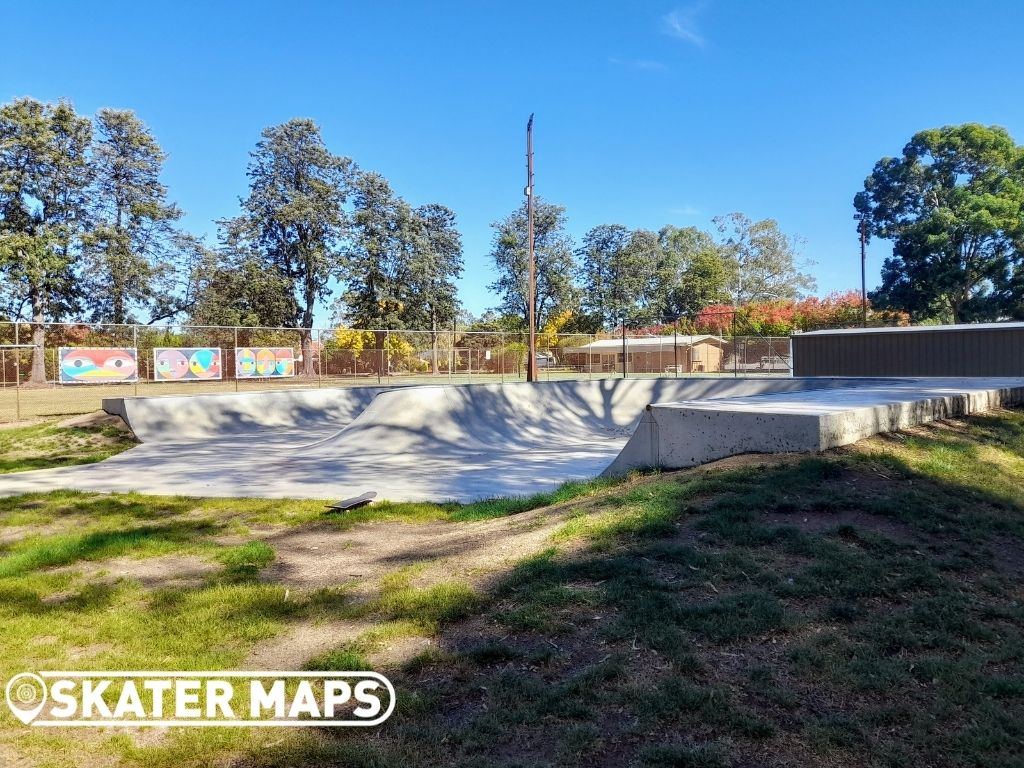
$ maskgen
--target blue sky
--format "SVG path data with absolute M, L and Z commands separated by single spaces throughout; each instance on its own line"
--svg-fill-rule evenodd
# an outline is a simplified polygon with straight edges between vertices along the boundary
M 536 187 L 539 195 L 566 206 L 574 236 L 601 222 L 656 229 L 665 224 L 710 226 L 712 216 L 732 211 L 778 219 L 784 231 L 801 236 L 821 292 L 859 287 L 859 257 L 850 201 L 877 159 L 898 153 L 915 130 L 968 121 L 1002 125 L 1024 142 L 1020 31 L 1024 26 L 1024 2 L 741 2 L 439 2 L 53 3 L 8 4 L 0 56 L 0 100 L 25 95 L 47 100 L 68 96 L 84 114 L 105 106 L 133 109 L 147 122 L 169 155 L 164 177 L 173 198 L 187 213 L 184 226 L 212 237 L 212 220 L 236 214 L 248 155 L 263 128 L 299 115 L 317 120 L 331 149 L 385 175 L 410 203 L 442 202 L 456 210 L 465 244 L 466 272 L 460 289 L 467 308 L 477 314 L 491 305 L 490 224 L 521 203 L 524 180 L 523 131 L 528 113 L 536 112 Z M 868 283 L 873 287 L 889 245 L 880 241 L 869 248 Z

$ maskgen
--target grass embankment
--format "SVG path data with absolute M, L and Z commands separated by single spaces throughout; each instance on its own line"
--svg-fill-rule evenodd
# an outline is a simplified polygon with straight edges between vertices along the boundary
M 469 506 L 379 505 L 337 522 L 340 527 L 400 519 L 452 526 L 567 500 L 571 512 L 538 552 L 480 582 L 420 578 L 432 555 L 394 567 L 369 594 L 355 594 L 349 584 L 289 592 L 266 576 L 274 557 L 272 530 L 305 527 L 323 518 L 320 503 L 168 499 L 61 494 L 0 501 L 0 662 L 4 675 L 31 668 L 234 668 L 260 643 L 307 622 L 353 620 L 371 628 L 304 663 L 309 668 L 371 667 L 387 672 L 400 692 L 397 713 L 374 733 L 292 733 L 218 729 L 172 732 L 159 738 L 97 732 L 39 734 L 4 719 L 0 750 L 38 765 L 76 764 L 285 766 L 496 765 L 718 766 L 745 765 L 1011 766 L 1019 764 L 1024 741 L 1024 414 L 1004 413 L 867 441 L 854 448 L 817 457 L 741 461 L 710 469 L 562 489 L 561 497 Z M 131 556 L 170 564 L 163 572 L 117 578 L 98 569 Z M 402 636 L 430 637 L 431 644 L 396 661 L 384 649 Z
M 108 419 L 106 423 L 96 425 L 60 426 L 58 422 L 52 421 L 29 425 L 0 428 L 0 474 L 22 471 L 91 463 L 103 460 L 137 444 L 130 431 Z

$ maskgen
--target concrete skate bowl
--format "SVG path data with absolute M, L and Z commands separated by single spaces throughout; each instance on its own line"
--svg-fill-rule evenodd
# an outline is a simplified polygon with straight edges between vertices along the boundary
M 348 454 L 347 448 L 359 445 L 373 452 L 386 445 L 386 451 L 428 455 L 438 450 L 474 453 L 505 450 L 524 454 L 530 452 L 557 453 L 565 448 L 606 447 L 602 455 L 625 444 L 635 430 L 647 406 L 654 403 L 743 397 L 767 392 L 790 393 L 812 389 L 845 388 L 867 384 L 868 380 L 732 379 L 725 380 L 619 379 L 584 382 L 570 381 L 533 384 L 411 387 L 381 392 L 349 425 L 326 441 L 322 448 Z
M 392 501 L 445 500 L 469 501 L 492 496 L 522 495 L 550 489 L 566 481 L 596 477 L 607 468 L 626 445 L 650 404 L 865 386 L 871 379 L 641 379 L 527 384 L 328 389 L 218 395 L 128 398 L 105 402 L 105 409 L 124 416 L 143 444 L 99 464 L 0 477 L 0 495 L 63 488 L 107 492 L 126 491 L 197 496 L 342 499 L 370 491 Z
M 341 389 L 319 389 L 223 394 L 206 394 L 104 399 L 103 407 L 107 412 L 122 417 L 140 441 L 147 443 L 174 443 L 237 438 L 246 435 L 259 435 L 265 439 L 284 434 L 306 434 L 319 438 L 343 428 L 368 406 L 377 395 L 389 388 L 356 387 Z

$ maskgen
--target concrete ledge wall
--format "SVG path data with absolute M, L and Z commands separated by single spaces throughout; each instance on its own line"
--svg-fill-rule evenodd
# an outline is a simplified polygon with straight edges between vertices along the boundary
M 1004 405 L 1016 405 L 1024 402 L 1024 380 L 919 381 L 917 385 L 875 385 L 843 391 L 807 391 L 801 399 L 779 394 L 712 402 L 691 402 L 650 405 L 631 439 L 604 473 L 613 477 L 637 468 L 684 468 L 743 453 L 814 452 L 855 442 L 873 435 L 941 419 L 986 411 Z

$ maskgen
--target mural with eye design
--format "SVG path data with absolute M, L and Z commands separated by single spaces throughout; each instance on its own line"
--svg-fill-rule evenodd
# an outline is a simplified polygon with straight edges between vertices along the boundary
M 218 380 L 222 378 L 221 353 L 220 348 L 154 348 L 154 381 Z
M 250 348 L 235 348 L 236 372 L 236 378 L 283 378 L 295 376 L 295 356 L 293 348 L 248 347 Z
M 137 352 L 135 348 L 76 348 L 60 347 L 59 352 L 59 382 L 64 383 L 111 383 L 134 382 L 138 380 Z

